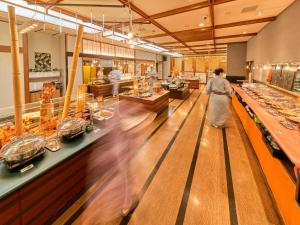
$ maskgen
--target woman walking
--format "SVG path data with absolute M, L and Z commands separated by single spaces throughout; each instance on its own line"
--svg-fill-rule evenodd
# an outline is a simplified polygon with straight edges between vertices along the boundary
M 224 78 L 223 78 L 225 74 L 223 69 L 221 68 L 215 70 L 215 72 L 216 76 L 210 80 L 209 81 L 207 85 L 207 89 L 209 96 L 210 94 L 209 116 L 211 125 L 217 128 L 220 127 L 225 127 L 227 122 L 228 116 L 228 106 L 230 99 L 230 95 L 232 91 L 229 81 L 228 81 Z

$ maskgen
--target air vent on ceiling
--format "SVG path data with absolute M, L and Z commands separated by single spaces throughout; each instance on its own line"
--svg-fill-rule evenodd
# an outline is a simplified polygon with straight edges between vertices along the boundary
M 253 5 L 255 6 L 246 7 L 242 9 L 241 13 L 247 13 L 252 12 L 257 10 L 258 6 L 259 5 Z

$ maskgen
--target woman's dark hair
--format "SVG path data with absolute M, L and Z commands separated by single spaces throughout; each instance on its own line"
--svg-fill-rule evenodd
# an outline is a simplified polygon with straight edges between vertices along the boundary
M 219 74 L 224 73 L 224 69 L 222 68 L 216 68 L 218 69 L 214 69 L 216 70 L 214 71 L 216 75 L 221 75 Z

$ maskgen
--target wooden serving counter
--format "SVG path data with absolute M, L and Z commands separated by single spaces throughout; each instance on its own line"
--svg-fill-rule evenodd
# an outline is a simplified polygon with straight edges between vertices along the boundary
M 96 125 L 94 130 L 72 141 L 62 143 L 62 149 L 56 152 L 47 151 L 43 156 L 32 161 L 34 167 L 26 172 L 22 173 L 19 171 L 10 171 L 5 167 L 4 163 L 0 163 L 0 224 L 10 224 L 14 225 L 29 224 L 41 225 L 46 224 L 50 224 L 56 219 L 87 190 L 92 185 L 106 173 L 108 168 L 118 161 L 112 157 L 107 158 L 107 154 L 115 144 L 113 135 L 114 129 L 108 127 L 103 124 Z M 126 122 L 124 126 L 126 135 L 133 135 L 138 129 L 153 120 L 157 114 L 150 112 L 134 114 L 125 118 Z M 131 110 L 127 105 L 125 110 Z M 106 124 L 110 124 L 108 120 Z
M 300 224 L 300 174 L 299 170 L 300 160 L 300 153 L 299 149 L 300 143 L 300 131 L 291 131 L 281 125 L 278 118 L 267 113 L 264 108 L 261 107 L 258 102 L 247 95 L 243 89 L 236 85 L 232 85 L 235 91 L 235 94 L 232 99 L 232 104 L 240 119 L 251 143 L 255 151 L 270 188 L 273 194 L 278 207 L 286 225 L 296 225 Z M 263 133 L 260 128 L 260 127 L 249 114 L 245 108 L 245 104 L 249 107 L 264 125 L 277 143 L 281 148 L 284 153 L 284 157 L 279 157 L 273 154 L 272 149 L 266 141 Z
M 188 87 L 191 89 L 199 89 L 200 85 L 200 83 L 199 79 L 185 79 L 186 82 L 189 82 Z
M 100 96 L 107 97 L 112 95 L 113 85 L 114 84 L 104 84 L 100 85 L 94 84 L 90 84 L 88 90 L 89 88 L 89 93 L 91 93 L 96 97 Z M 131 80 L 127 81 L 121 81 L 120 84 L 119 88 L 119 92 L 123 92 L 124 91 L 123 87 L 129 86 L 133 85 L 133 81 Z
M 176 89 L 172 89 L 168 90 L 170 91 L 170 98 L 179 99 L 183 100 L 184 99 L 188 96 L 190 92 L 188 87 L 184 87 Z
M 126 100 L 128 101 L 140 103 L 144 105 L 146 109 L 150 110 L 157 113 L 160 113 L 166 109 L 169 105 L 169 100 L 170 92 L 168 91 L 164 91 L 159 94 L 154 94 L 150 97 L 148 97 L 142 98 L 131 95 L 128 95 L 120 94 L 119 97 L 120 100 Z

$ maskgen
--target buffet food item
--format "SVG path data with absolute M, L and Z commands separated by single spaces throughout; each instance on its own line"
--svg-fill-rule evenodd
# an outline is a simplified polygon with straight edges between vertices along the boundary
M 147 92 L 145 93 L 143 93 L 139 96 L 142 98 L 150 97 L 153 95 L 151 93 Z
M 300 116 L 289 116 L 285 118 L 290 121 L 295 123 L 300 124 Z
M 94 114 L 94 117 L 99 120 L 109 119 L 113 116 L 113 112 L 112 112 L 108 110 L 102 110 Z
M 59 135 L 60 136 L 67 139 L 72 139 L 84 133 L 86 129 L 86 122 L 84 119 L 80 118 L 69 117 L 65 119 L 62 122 L 57 125 L 57 128 Z
M 9 169 L 12 169 L 21 166 L 39 156 L 45 153 L 45 141 L 43 137 L 35 135 L 29 134 L 25 134 L 18 137 L 14 137 L 10 142 L 6 144 L 2 147 L 1 152 L 4 162 Z
M 1 124 L 0 127 L 0 147 L 7 143 L 9 141 L 16 135 L 16 132 L 14 124 L 10 122 L 6 122 L 8 123 Z

